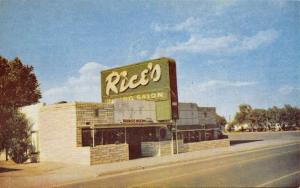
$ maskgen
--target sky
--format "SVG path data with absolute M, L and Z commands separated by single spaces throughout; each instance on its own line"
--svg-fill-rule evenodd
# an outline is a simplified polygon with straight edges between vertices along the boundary
M 233 117 L 240 103 L 250 104 L 254 108 L 265 108 L 287 104 L 300 107 L 300 1 L 261 0 L 244 1 L 166 0 L 125 0 L 102 1 L 98 0 L 42 0 L 0 0 L 0 55 L 8 59 L 19 57 L 24 64 L 32 65 L 39 81 L 42 94 L 41 102 L 52 103 L 64 100 L 69 101 L 101 101 L 100 84 L 100 71 L 110 68 L 129 64 L 160 57 L 170 57 L 176 60 L 177 66 L 177 78 L 179 98 L 179 102 L 193 102 L 201 106 L 216 106 L 218 114 L 223 115 L 228 119 Z

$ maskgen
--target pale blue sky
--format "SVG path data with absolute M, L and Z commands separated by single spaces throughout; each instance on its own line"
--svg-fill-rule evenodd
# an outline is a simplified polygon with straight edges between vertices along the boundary
M 56 0 L 52 1 L 48 0 L 0 0 L 0 55 L 10 59 L 18 56 L 24 63 L 33 65 L 41 86 L 43 97 L 41 101 L 50 103 L 62 100 L 73 101 L 100 101 L 99 83 L 99 71 L 106 68 L 133 63 L 162 56 L 174 58 L 177 62 L 179 100 L 186 102 L 195 102 L 202 106 L 216 106 L 219 113 L 227 118 L 235 113 L 239 104 L 246 103 L 259 108 L 264 108 L 278 105 L 289 104 L 300 107 L 300 41 L 299 36 L 300 22 L 300 1 L 164 1 L 160 0 L 152 1 L 130 1 Z

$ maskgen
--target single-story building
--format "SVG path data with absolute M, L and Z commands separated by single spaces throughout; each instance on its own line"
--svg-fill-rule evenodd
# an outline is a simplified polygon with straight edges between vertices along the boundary
M 127 100 L 115 100 L 113 104 L 85 102 L 72 102 L 53 104 L 49 105 L 43 104 L 38 104 L 23 108 L 22 111 L 30 118 L 34 125 L 34 131 L 32 132 L 33 144 L 39 154 L 40 161 L 47 161 L 66 162 L 84 164 L 90 165 L 123 161 L 143 157 L 171 155 L 178 153 L 194 151 L 210 148 L 229 146 L 229 140 L 222 137 L 220 129 L 216 124 L 214 107 L 199 107 L 193 103 L 179 103 L 179 111 L 180 117 L 176 122 L 172 121 L 157 121 L 156 116 L 155 102 L 138 100 L 131 101 Z

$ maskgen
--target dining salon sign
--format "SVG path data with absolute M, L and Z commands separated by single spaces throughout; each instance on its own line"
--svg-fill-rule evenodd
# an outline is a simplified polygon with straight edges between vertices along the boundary
M 168 58 L 161 58 L 159 59 L 151 60 L 107 70 L 101 72 L 101 84 L 102 102 L 111 103 L 113 99 L 140 100 L 151 100 L 156 102 L 157 118 L 159 120 L 163 120 L 178 119 L 178 100 L 177 91 L 176 68 L 175 60 Z

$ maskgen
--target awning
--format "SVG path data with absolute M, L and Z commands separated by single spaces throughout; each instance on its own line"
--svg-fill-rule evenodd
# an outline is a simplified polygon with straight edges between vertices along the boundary
M 89 127 L 94 128 L 137 128 L 154 127 L 168 127 L 166 126 L 170 124 L 162 123 L 144 123 L 142 124 L 96 124 L 92 126 Z

